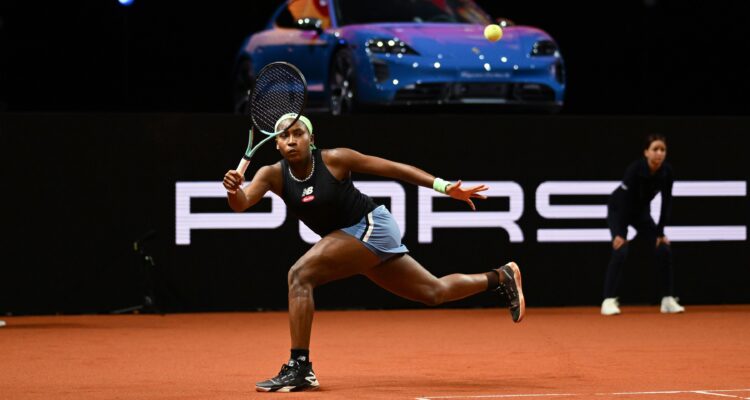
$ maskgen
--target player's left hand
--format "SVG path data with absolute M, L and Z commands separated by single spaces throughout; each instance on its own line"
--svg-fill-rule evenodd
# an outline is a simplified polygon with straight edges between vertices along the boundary
M 657 247 L 661 244 L 668 245 L 666 246 L 670 245 L 670 243 L 669 239 L 665 236 L 660 236 L 662 237 L 657 237 L 656 242 L 656 247 Z
M 467 188 L 461 187 L 463 181 L 459 180 L 457 182 L 449 185 L 446 190 L 446 194 L 455 199 L 467 202 L 472 210 L 476 210 L 474 203 L 471 199 L 474 198 L 481 199 L 485 199 L 488 197 L 477 192 L 485 191 L 489 189 L 486 185 L 478 185 L 473 187 Z

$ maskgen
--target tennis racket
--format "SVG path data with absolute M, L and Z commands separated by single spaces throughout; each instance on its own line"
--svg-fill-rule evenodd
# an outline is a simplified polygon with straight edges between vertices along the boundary
M 302 113 L 306 101 L 307 89 L 306 81 L 302 73 L 292 64 L 285 62 L 273 62 L 262 68 L 257 77 L 246 112 L 251 117 L 252 125 L 249 135 L 249 141 L 246 151 L 236 169 L 243 177 L 252 157 L 259 147 L 287 130 L 296 123 Z M 287 114 L 296 114 L 295 120 L 282 130 L 276 131 L 276 124 L 279 118 Z M 254 131 L 262 133 L 267 136 L 253 147 Z

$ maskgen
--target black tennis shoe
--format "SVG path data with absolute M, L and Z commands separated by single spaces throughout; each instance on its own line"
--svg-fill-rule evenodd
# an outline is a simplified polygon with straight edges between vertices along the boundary
M 515 262 L 511 262 L 496 270 L 501 276 L 500 283 L 497 291 L 507 302 L 512 318 L 515 323 L 521 322 L 525 315 L 525 301 L 522 289 L 521 272 L 518 266 Z
M 304 363 L 294 360 L 290 360 L 287 364 L 283 365 L 278 375 L 274 378 L 256 383 L 256 391 L 263 392 L 291 392 L 317 389 L 320 386 L 312 369 L 312 363 Z

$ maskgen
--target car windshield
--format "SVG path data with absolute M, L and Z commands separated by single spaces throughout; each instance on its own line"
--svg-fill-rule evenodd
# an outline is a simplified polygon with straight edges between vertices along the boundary
M 335 0 L 338 25 L 344 25 L 391 22 L 444 23 L 468 23 L 485 25 L 491 23 L 491 18 L 472 0 L 376 0 L 372 1 L 354 0 Z

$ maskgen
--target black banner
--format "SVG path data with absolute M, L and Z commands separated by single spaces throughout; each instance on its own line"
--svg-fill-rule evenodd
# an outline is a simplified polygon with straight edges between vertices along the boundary
M 319 148 L 344 147 L 416 166 L 445 179 L 489 183 L 491 199 L 476 202 L 478 211 L 426 189 L 380 177 L 354 176 L 360 188 L 388 206 L 404 229 L 404 241 L 414 258 L 437 276 L 455 272 L 476 273 L 514 260 L 522 266 L 527 303 L 531 306 L 599 305 L 610 247 L 602 208 L 630 162 L 642 155 L 642 142 L 647 133 L 660 132 L 668 137 L 668 158 L 676 174 L 674 208 L 667 232 L 673 243 L 678 294 L 685 304 L 750 302 L 750 255 L 746 238 L 749 219 L 747 188 L 750 164 L 746 156 L 750 118 L 686 118 L 374 114 L 337 118 L 312 116 Z M 154 298 L 160 311 L 285 309 L 287 269 L 310 247 L 310 236 L 276 199 L 269 197 L 248 213 L 231 213 L 219 184 L 224 173 L 237 165 L 247 143 L 248 120 L 239 116 L 166 114 L 134 115 L 0 114 L 0 142 L 5 151 L 3 174 L 6 241 L 3 248 L 0 312 L 19 314 L 110 312 L 142 305 L 144 295 Z M 374 308 L 423 307 L 392 295 L 359 276 L 315 289 L 317 308 Z M 652 248 L 635 237 L 621 287 L 622 303 L 656 303 L 658 297 Z M 249 180 L 258 167 L 280 159 L 273 145 L 265 145 L 253 160 L 247 174 Z M 495 297 L 481 295 L 445 306 L 465 307 L 494 305 Z

